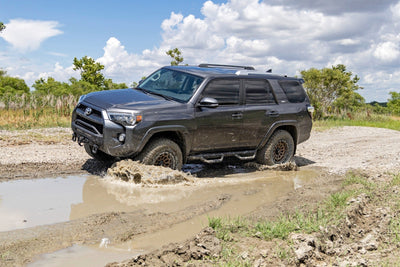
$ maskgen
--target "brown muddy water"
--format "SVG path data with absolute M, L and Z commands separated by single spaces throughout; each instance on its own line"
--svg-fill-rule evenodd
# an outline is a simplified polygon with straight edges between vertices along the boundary
M 0 183 L 0 231 L 5 231 L 71 220 L 102 212 L 119 211 L 131 212 L 140 210 L 146 213 L 164 212 L 169 213 L 213 199 L 218 195 L 227 194 L 231 196 L 231 200 L 218 209 L 173 226 L 171 228 L 152 233 L 143 234 L 126 243 L 120 244 L 110 244 L 106 237 L 95 246 L 75 246 L 39 257 L 31 266 L 96 266 L 102 266 L 108 262 L 119 261 L 172 242 L 179 242 L 193 236 L 208 224 L 208 218 L 216 216 L 233 217 L 247 214 L 254 210 L 258 207 L 272 202 L 281 196 L 312 181 L 318 175 L 313 171 L 309 170 L 291 171 L 275 171 L 271 170 L 255 171 L 233 165 L 218 165 L 206 167 L 202 165 L 189 165 L 184 170 L 193 173 L 201 178 L 185 174 L 186 179 L 180 179 L 178 183 L 173 183 L 174 176 L 164 176 L 168 183 L 149 182 L 139 183 L 133 179 L 123 179 L 114 174 L 103 178 L 98 176 L 72 176 L 66 177 L 16 181 Z

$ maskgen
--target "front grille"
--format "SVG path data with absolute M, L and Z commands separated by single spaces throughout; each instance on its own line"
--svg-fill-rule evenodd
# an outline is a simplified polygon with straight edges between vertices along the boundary
M 90 113 L 98 117 L 102 118 L 102 114 L 101 111 L 94 109 L 91 107 L 89 108 L 92 108 L 92 113 Z M 81 103 L 80 103 L 77 108 L 80 110 L 84 113 L 86 108 L 90 106 L 85 105 Z
M 87 119 L 84 117 L 80 115 L 77 115 L 76 124 L 81 127 L 95 134 L 103 134 L 103 125 Z
M 104 120 L 103 119 L 102 112 L 90 106 L 80 103 L 77 108 L 76 111 L 76 117 L 75 124 L 80 127 L 97 135 L 102 135 L 103 133 L 103 124 Z M 91 113 L 88 115 L 85 114 L 85 110 L 89 107 L 91 108 Z

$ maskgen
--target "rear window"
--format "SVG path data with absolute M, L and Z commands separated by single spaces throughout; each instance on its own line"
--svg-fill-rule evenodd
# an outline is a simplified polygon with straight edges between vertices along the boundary
M 306 96 L 305 92 L 303 88 L 299 82 L 295 80 L 280 80 L 279 83 L 286 95 L 290 103 L 300 103 L 305 101 Z
M 270 84 L 265 80 L 245 80 L 246 100 L 246 104 L 249 105 L 275 104 L 275 100 L 273 95 L 272 92 Z

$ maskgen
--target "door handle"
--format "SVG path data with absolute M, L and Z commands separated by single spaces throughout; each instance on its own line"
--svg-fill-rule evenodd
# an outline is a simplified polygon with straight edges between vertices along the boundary
M 267 111 L 266 114 L 267 116 L 272 117 L 278 117 L 279 116 L 279 112 L 275 110 L 269 110 L 271 111 Z
M 233 113 L 232 116 L 233 119 L 242 119 L 243 118 L 243 114 L 241 113 Z

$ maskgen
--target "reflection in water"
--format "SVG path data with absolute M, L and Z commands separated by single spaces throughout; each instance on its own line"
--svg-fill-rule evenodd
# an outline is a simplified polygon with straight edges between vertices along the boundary
M 82 186 L 86 179 L 83 175 L 83 177 L 53 178 L 26 180 L 19 180 L 0 183 L 0 197 L 2 200 L 0 203 L 0 231 L 6 231 L 40 225 L 49 224 L 57 222 L 68 221 L 71 204 L 82 202 Z

